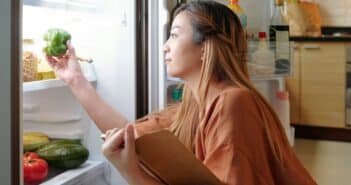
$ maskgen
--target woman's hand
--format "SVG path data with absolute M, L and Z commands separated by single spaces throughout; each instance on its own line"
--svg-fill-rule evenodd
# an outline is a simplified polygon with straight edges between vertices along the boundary
M 60 56 L 54 57 L 56 56 L 50 56 L 46 54 L 45 55 L 46 58 L 49 64 L 52 68 L 56 74 L 61 79 L 66 83 L 69 85 L 72 84 L 75 79 L 84 77 L 82 73 L 81 69 L 76 56 L 74 47 L 71 44 L 69 40 L 67 43 L 67 47 L 68 49 L 66 54 Z
M 134 126 L 131 124 L 127 124 L 124 128 L 120 129 L 116 128 L 106 131 L 105 136 L 105 141 L 102 146 L 102 150 L 104 155 L 119 171 L 123 177 L 127 180 L 129 184 L 134 185 L 141 185 L 139 184 L 148 185 L 161 185 L 161 183 L 146 173 L 139 167 L 137 155 L 135 151 L 135 137 Z
M 115 128 L 107 131 L 105 135 L 106 135 L 105 141 L 102 146 L 102 151 L 105 156 L 119 171 L 122 175 L 129 183 L 134 184 L 131 181 L 135 182 L 136 180 L 140 180 L 142 172 L 138 165 L 138 158 L 135 151 L 135 143 L 134 128 L 132 124 L 127 124 L 125 128 L 119 129 Z

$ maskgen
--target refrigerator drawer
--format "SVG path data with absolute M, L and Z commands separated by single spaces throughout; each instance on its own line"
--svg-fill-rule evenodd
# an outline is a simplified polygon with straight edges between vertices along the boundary
M 49 172 L 49 176 L 53 176 L 52 178 L 40 184 L 43 185 L 109 185 L 110 177 L 110 173 L 109 168 L 107 162 L 101 161 L 86 161 L 82 166 L 78 168 L 65 171 L 56 175 L 57 174 L 50 174 Z

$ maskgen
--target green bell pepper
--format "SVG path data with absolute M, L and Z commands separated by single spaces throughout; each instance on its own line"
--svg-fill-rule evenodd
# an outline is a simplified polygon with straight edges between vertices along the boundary
M 46 46 L 44 47 L 44 51 L 47 55 L 54 56 L 58 56 L 66 53 L 67 48 L 66 45 L 67 41 L 71 39 L 71 35 L 66 31 L 62 29 L 54 28 L 50 28 L 44 35 L 44 37 L 43 37 L 46 42 Z

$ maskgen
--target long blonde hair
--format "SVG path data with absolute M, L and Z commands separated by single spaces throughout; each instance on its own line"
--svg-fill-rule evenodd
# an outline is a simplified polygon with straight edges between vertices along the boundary
M 193 150 L 194 145 L 195 131 L 205 111 L 206 98 L 210 82 L 214 80 L 218 82 L 225 82 L 238 87 L 248 89 L 258 101 L 256 103 L 258 107 L 268 111 L 260 111 L 262 120 L 265 127 L 266 134 L 269 138 L 269 142 L 274 154 L 278 159 L 282 160 L 281 149 L 282 145 L 286 145 L 287 141 L 283 136 L 283 141 L 270 131 L 278 129 L 284 132 L 279 120 L 273 109 L 258 91 L 254 87 L 249 78 L 246 64 L 247 60 L 247 43 L 244 30 L 241 25 L 238 17 L 228 8 L 222 4 L 211 1 L 196 1 L 181 5 L 175 12 L 175 16 L 184 11 L 190 14 L 191 23 L 193 28 L 193 42 L 196 44 L 203 44 L 204 50 L 203 62 L 201 70 L 201 76 L 197 94 L 200 100 L 198 105 L 195 101 L 193 93 L 185 84 L 183 94 L 183 98 L 178 107 L 175 115 L 172 120 L 171 130 L 188 149 Z M 269 114 L 273 116 L 274 123 L 269 122 Z

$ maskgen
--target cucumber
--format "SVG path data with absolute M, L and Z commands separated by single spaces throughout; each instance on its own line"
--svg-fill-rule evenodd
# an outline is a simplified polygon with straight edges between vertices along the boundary
M 44 148 L 48 149 L 57 145 L 64 144 L 81 144 L 80 141 L 81 140 L 77 140 L 63 139 L 59 139 L 57 140 L 53 140 L 48 143 L 45 144 L 38 148 L 38 150 Z
M 37 154 L 42 158 L 46 160 L 49 164 L 49 166 L 55 167 L 61 169 L 70 169 L 78 167 L 82 164 L 87 160 L 89 155 L 89 151 L 83 146 L 79 144 L 73 143 L 59 143 L 55 142 L 57 143 L 48 144 L 38 150 L 37 149 Z

